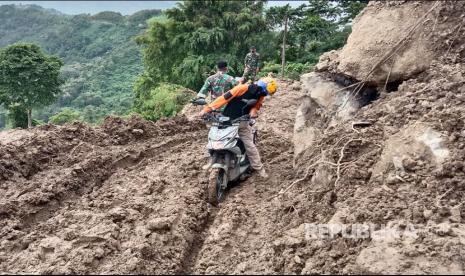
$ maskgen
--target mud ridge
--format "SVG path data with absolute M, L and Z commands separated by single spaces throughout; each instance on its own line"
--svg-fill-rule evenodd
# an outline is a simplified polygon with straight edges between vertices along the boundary
M 194 269 L 198 258 L 199 258 L 200 252 L 208 236 L 218 211 L 211 206 L 210 205 L 209 214 L 205 220 L 201 225 L 200 228 L 190 246 L 189 245 L 189 250 L 183 260 L 181 264 L 180 269 L 176 274 L 182 274 L 189 275 L 194 273 Z

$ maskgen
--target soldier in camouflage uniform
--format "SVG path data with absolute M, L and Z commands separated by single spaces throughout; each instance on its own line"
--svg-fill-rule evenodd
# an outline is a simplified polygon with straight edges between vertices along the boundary
M 259 69 L 260 55 L 256 52 L 256 48 L 253 46 L 250 48 L 250 52 L 246 55 L 245 60 L 245 68 L 243 76 L 243 81 L 244 83 L 250 80 L 254 83 L 257 72 L 258 74 Z
M 228 69 L 226 61 L 219 61 L 217 65 L 218 69 L 217 73 L 208 77 L 203 86 L 197 95 L 198 98 L 206 98 L 210 92 L 211 96 L 211 100 L 213 101 L 217 98 L 221 96 L 228 91 L 238 84 L 240 83 L 231 76 L 227 74 Z

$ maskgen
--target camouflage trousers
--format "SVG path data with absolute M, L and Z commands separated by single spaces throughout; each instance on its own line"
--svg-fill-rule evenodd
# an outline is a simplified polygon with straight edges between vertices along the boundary
M 245 68 L 243 75 L 244 81 L 244 82 L 248 82 L 246 81 L 251 80 L 253 82 L 255 81 L 257 68 Z

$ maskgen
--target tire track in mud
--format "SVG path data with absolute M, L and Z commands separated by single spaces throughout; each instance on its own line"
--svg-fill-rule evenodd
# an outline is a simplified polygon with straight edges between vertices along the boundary
M 142 161 L 151 158 L 161 151 L 168 147 L 172 147 L 185 142 L 193 138 L 193 136 L 184 136 L 159 143 L 146 149 L 139 150 L 131 153 L 124 149 L 115 152 L 113 148 L 93 153 L 89 158 L 89 162 L 77 163 L 52 185 L 59 187 L 65 187 L 67 188 L 54 194 L 50 194 L 45 198 L 40 195 L 31 198 L 26 196 L 34 192 L 34 185 L 38 183 L 48 182 L 40 175 L 36 175 L 32 180 L 27 181 L 24 185 L 30 184 L 27 192 L 20 192 L 14 202 L 15 204 L 40 205 L 40 209 L 35 213 L 21 216 L 23 223 L 23 229 L 27 229 L 32 225 L 49 218 L 60 208 L 67 202 L 76 200 L 85 194 L 88 187 L 99 188 L 101 184 L 111 177 L 118 169 L 129 169 L 137 165 Z M 41 173 L 47 175 L 49 171 L 44 171 Z M 15 213 L 9 212 L 9 215 L 15 215 Z M 2 203 L 0 210 L 4 208 Z M 73 193 L 70 196 L 69 192 Z M 103 158 L 98 157 L 103 156 Z
M 164 168 L 155 164 L 162 164 L 168 159 L 168 168 L 171 164 L 180 166 L 182 171 L 189 170 L 190 164 L 171 163 L 172 157 L 186 149 L 192 148 L 192 143 L 199 135 L 199 130 L 194 130 L 180 135 L 172 134 L 166 137 L 158 137 L 135 144 L 103 147 L 93 147 L 93 152 L 87 154 L 84 161 L 75 164 L 70 168 L 52 166 L 51 169 L 41 171 L 22 184 L 22 189 L 18 194 L 22 203 L 11 197 L 12 205 L 4 198 L 0 207 L 0 213 L 4 214 L 0 222 L 11 227 L 2 228 L 2 236 L 11 241 L 0 246 L 0 258 L 5 259 L 8 253 L 10 261 L 17 257 L 9 254 L 18 254 L 20 260 L 25 258 L 26 263 L 4 262 L 0 267 L 0 271 L 16 272 L 49 272 L 85 273 L 100 271 L 95 267 L 89 270 L 84 269 L 82 263 L 76 263 L 68 270 L 57 270 L 48 264 L 26 268 L 27 258 L 30 253 L 24 254 L 24 250 L 41 252 L 41 245 L 44 240 L 40 232 L 58 235 L 62 232 L 57 225 L 50 229 L 51 222 L 63 216 L 69 217 L 64 227 L 66 233 L 68 224 L 74 225 L 73 213 L 86 213 L 82 211 L 88 208 L 103 208 L 91 202 L 98 203 L 100 199 L 94 196 L 109 194 L 106 190 L 122 177 L 128 174 L 135 176 L 128 181 L 139 181 L 140 171 L 150 171 L 152 166 Z M 79 250 L 82 257 L 81 247 L 85 248 L 89 246 L 108 245 L 113 252 L 99 262 L 103 265 L 107 264 L 108 272 L 114 269 L 112 264 L 114 257 L 119 255 L 117 246 L 111 245 L 107 242 L 119 244 L 116 240 L 97 236 L 93 237 L 86 234 L 80 238 L 78 233 L 78 239 L 83 241 L 72 244 L 73 250 L 68 256 Z M 160 184 L 157 191 L 162 192 L 168 188 L 165 180 L 157 178 L 155 184 Z M 180 199 L 185 201 L 198 197 L 195 193 L 188 193 Z M 183 223 L 186 219 L 182 213 L 177 220 Z M 140 273 L 151 273 L 158 270 L 141 270 Z M 44 193 L 47 185 L 60 190 L 48 190 Z M 68 158 L 66 153 L 55 158 L 62 159 Z M 109 205 L 121 204 L 121 199 Z M 53 250 L 43 249 L 53 253 L 59 248 Z M 82 204 L 90 199 L 90 204 Z M 65 239 L 61 244 L 67 244 L 65 235 Z M 122 272 L 132 270 L 115 270 Z M 57 173 L 59 176 L 49 177 Z M 75 233 L 70 238 L 74 240 Z M 136 266 L 132 269 L 142 269 Z M 97 215 L 89 213 L 91 217 Z M 85 150 L 85 146 L 79 150 Z M 110 217 L 116 216 L 110 213 Z
M 189 251 L 183 259 L 180 268 L 181 269 L 175 273 L 180 274 L 189 275 L 195 273 L 194 268 L 196 262 L 202 248 L 208 236 L 208 233 L 214 222 L 218 211 L 214 209 L 210 205 L 208 217 L 200 224 L 200 229 L 190 247 Z
M 264 151 L 263 158 L 269 161 L 265 163 L 271 176 L 269 180 L 264 181 L 254 176 L 236 186 L 232 187 L 226 195 L 225 199 L 216 210 L 203 232 L 201 248 L 196 248 L 195 260 L 189 270 L 184 271 L 185 273 L 206 274 L 225 273 L 229 274 L 246 273 L 276 273 L 273 269 L 273 264 L 255 253 L 256 249 L 263 248 L 266 237 L 276 235 L 274 224 L 275 219 L 273 210 L 277 207 L 266 200 L 278 191 L 284 179 L 293 177 L 289 174 L 284 172 L 280 162 L 292 163 L 292 153 L 288 152 L 287 157 L 279 156 L 272 157 L 276 152 Z M 280 148 L 292 147 L 292 144 L 285 143 Z M 255 262 L 253 271 L 250 266 L 250 262 Z

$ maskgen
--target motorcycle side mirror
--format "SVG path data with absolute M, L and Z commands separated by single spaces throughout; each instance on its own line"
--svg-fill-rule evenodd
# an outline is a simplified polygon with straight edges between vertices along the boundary
M 195 99 L 191 101 L 193 103 L 191 104 L 198 105 L 207 105 L 207 101 L 203 98 L 197 98 L 199 99 Z

